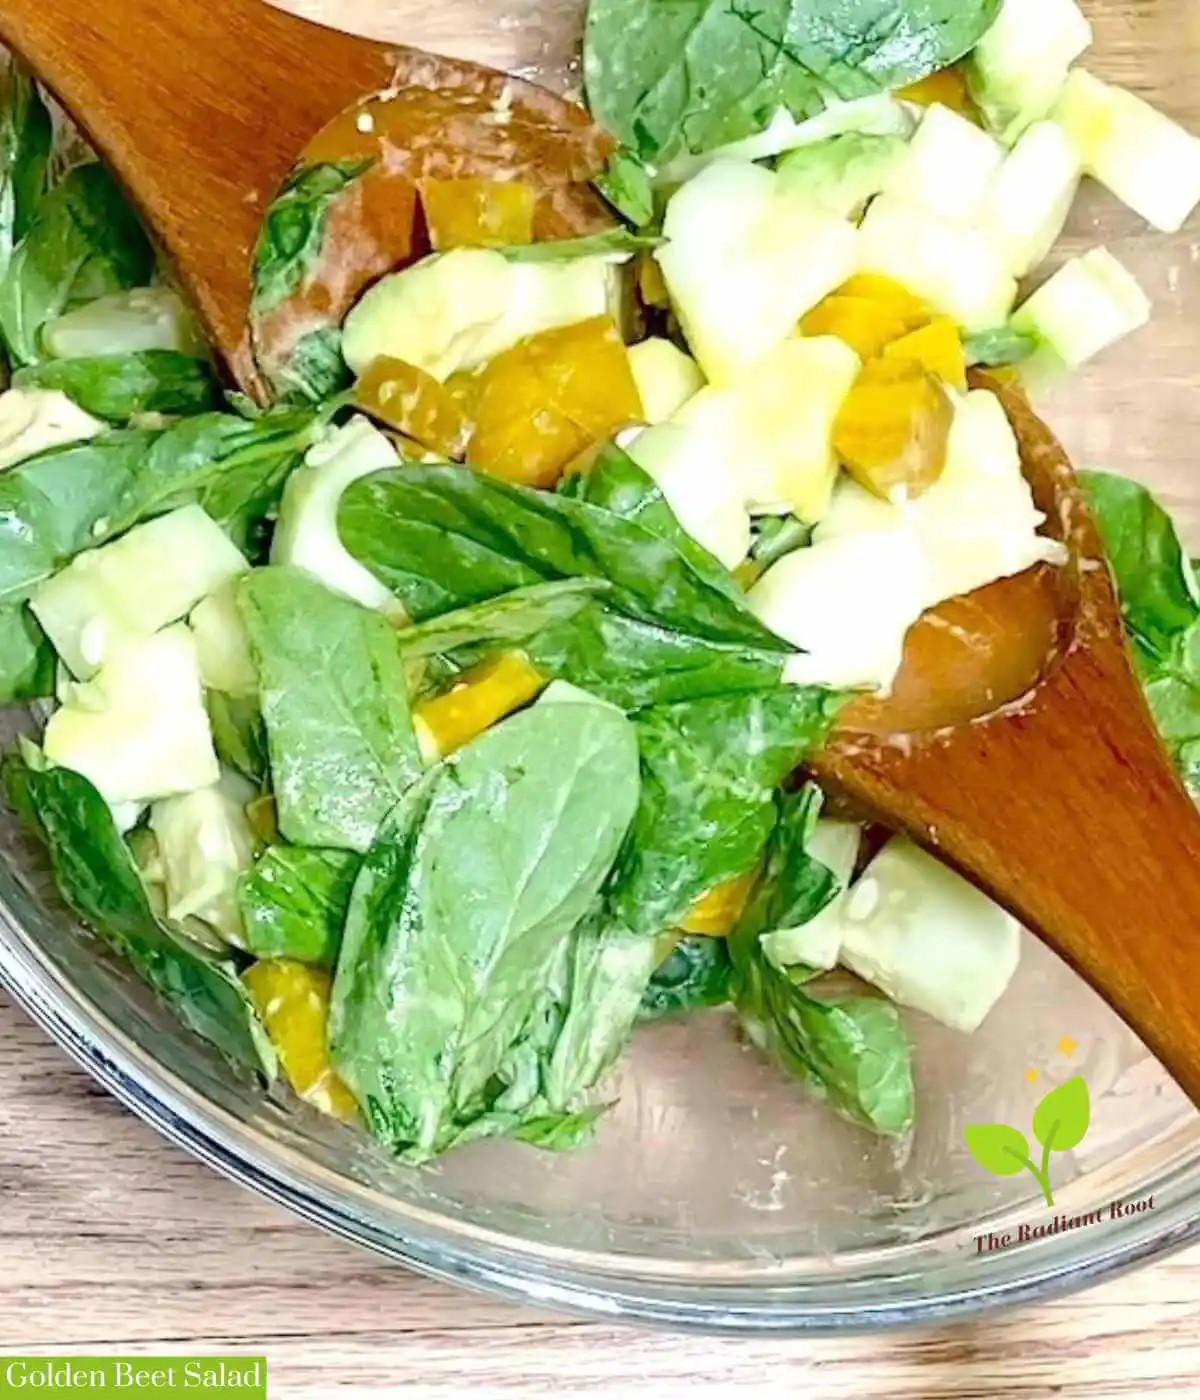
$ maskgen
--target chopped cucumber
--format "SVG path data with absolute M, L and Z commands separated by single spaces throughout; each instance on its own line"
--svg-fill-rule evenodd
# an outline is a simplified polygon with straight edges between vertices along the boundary
M 806 852 L 833 873 L 842 887 L 841 892 L 811 920 L 797 928 L 776 930 L 763 935 L 760 940 L 765 955 L 779 968 L 801 966 L 816 970 L 829 971 L 837 965 L 842 943 L 841 913 L 850 880 L 856 865 L 861 839 L 861 828 L 854 823 L 821 819 L 817 823 L 807 843 Z
M 81 772 L 110 804 L 148 801 L 209 786 L 218 780 L 219 770 L 204 702 L 194 639 L 186 625 L 178 624 L 154 635 L 127 642 L 115 650 L 93 680 L 69 686 L 64 704 L 50 717 L 44 735 L 44 751 L 49 762 Z
M 898 1003 L 921 1011 L 963 1033 L 976 1030 L 1013 980 L 1020 957 L 1020 927 L 1014 918 L 964 879 L 903 837 L 891 840 L 871 863 L 842 906 L 842 963 Z
M 946 220 L 968 222 L 975 217 L 987 191 L 1003 160 L 1004 148 L 990 135 L 948 107 L 935 103 L 929 107 L 909 146 L 906 156 L 892 186 L 908 202 Z
M 854 272 L 856 259 L 856 232 L 848 222 L 814 209 L 804 196 L 789 192 L 780 176 L 746 162 L 726 160 L 711 165 L 674 195 L 667 208 L 663 229 L 669 242 L 655 253 L 674 308 L 693 354 L 712 385 L 726 385 L 751 369 L 792 333 L 801 316 Z
M 717 558 L 726 568 L 733 569 L 747 557 L 751 541 L 750 518 L 733 462 L 722 449 L 719 441 L 703 429 L 667 422 L 647 429 L 629 442 L 626 449 L 636 462 L 655 480 L 684 531 Z
M 348 314 L 343 327 L 342 351 L 348 365 L 359 375 L 379 356 L 397 357 L 442 379 L 459 370 L 476 368 L 522 339 L 540 331 L 617 311 L 621 276 L 613 255 L 597 255 L 560 262 L 515 262 L 495 250 L 462 248 L 427 258 L 409 268 L 385 277 L 368 291 Z
M 693 359 L 667 339 L 653 337 L 629 348 L 629 363 L 642 402 L 644 420 L 650 424 L 660 424 L 673 417 L 679 409 L 704 386 L 704 376 Z
M 1022 365 L 1022 375 L 1033 384 L 1077 368 L 1149 321 L 1152 306 L 1135 278 L 1105 248 L 1097 248 L 1068 262 L 1014 313 L 1010 323 L 1013 330 L 1038 340 L 1040 349 Z
M 172 288 L 151 286 L 103 296 L 64 314 L 48 324 L 41 335 L 46 352 L 57 359 L 132 354 L 147 351 L 173 351 L 203 359 L 207 354 L 204 338 L 187 305 Z
M 901 136 L 849 133 L 793 150 L 780 161 L 777 172 L 786 191 L 806 200 L 814 207 L 836 216 L 859 219 L 868 200 L 887 189 L 903 168 L 909 143 Z
M 1057 100 L 1072 64 L 1092 44 L 1092 29 L 1075 0 L 1004 0 L 1002 11 L 992 28 L 986 33 L 965 65 L 970 91 L 990 127 L 1007 144 L 1012 144 L 1030 124 L 1047 116 Z
M 1103 82 L 1082 68 L 1070 73 L 1054 115 L 1078 150 L 1086 171 L 1160 232 L 1179 231 L 1200 201 L 1200 141 L 1171 119 L 1128 90 Z
M 105 430 L 106 424 L 88 414 L 60 391 L 35 388 L 15 388 L 0 393 L 0 470 L 48 449 L 93 438 Z
M 34 613 L 70 671 L 81 680 L 92 676 L 123 641 L 149 635 L 185 616 L 200 600 L 250 568 L 245 558 L 202 507 L 191 504 L 137 526 L 112 543 L 80 554 L 64 569 L 36 589 L 30 601 Z
M 1023 134 L 1003 164 L 987 194 L 981 218 L 1008 256 L 1008 269 L 1017 279 L 1026 276 L 1045 259 L 1065 227 L 1079 184 L 1083 168 L 1077 150 L 1060 125 L 1049 121 L 1038 121 Z
M 230 582 L 204 599 L 192 610 L 188 622 L 195 639 L 201 675 L 205 688 L 236 698 L 256 696 L 258 692 L 258 673 L 252 653 L 249 634 L 237 602 L 236 583 Z
M 838 470 L 833 444 L 834 421 L 861 368 L 860 359 L 846 343 L 835 337 L 794 337 L 784 340 L 759 361 L 754 371 L 723 388 L 706 387 L 685 405 L 674 421 L 704 434 L 714 444 L 750 513 L 793 513 L 808 524 L 819 520 L 827 507 Z
M 342 494 L 352 482 L 377 471 L 398 465 L 400 458 L 388 438 L 364 418 L 355 418 L 308 451 L 304 466 L 294 471 L 285 484 L 271 550 L 271 563 L 299 566 L 334 591 L 369 608 L 401 614 L 402 610 L 390 591 L 344 548 L 337 530 L 337 509 Z
M 149 826 L 155 837 L 168 917 L 177 920 L 200 919 L 233 946 L 243 946 L 244 930 L 236 895 L 238 877 L 252 866 L 257 843 L 244 809 L 259 793 L 253 784 L 230 770 L 224 770 L 217 784 L 154 802 L 150 810 Z
M 860 269 L 892 278 L 928 302 L 937 311 L 953 318 L 967 333 L 989 329 L 1006 320 L 1016 296 L 1017 282 L 1008 269 L 1008 257 L 995 238 L 985 229 L 956 225 L 900 201 L 895 195 L 881 195 L 871 205 L 861 228 Z

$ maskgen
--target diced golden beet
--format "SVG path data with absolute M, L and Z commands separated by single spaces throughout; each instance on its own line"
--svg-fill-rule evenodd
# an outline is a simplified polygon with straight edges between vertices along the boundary
M 455 460 L 463 456 L 470 436 L 470 425 L 456 396 L 427 372 L 402 360 L 388 356 L 378 356 L 369 366 L 355 386 L 355 403 L 365 412 L 426 449 Z
M 878 359 L 867 365 L 844 403 L 834 426 L 834 447 L 841 461 L 854 479 L 880 497 L 891 500 L 898 491 L 915 498 L 937 480 L 945 465 L 953 410 L 943 386 L 920 365 L 910 360 Z
M 610 317 L 596 317 L 575 324 L 544 331 L 501 353 L 473 378 L 471 415 L 476 425 L 467 452 L 467 461 L 492 475 L 531 486 L 553 487 L 568 463 L 596 441 L 603 441 L 642 418 L 642 407 L 625 346 Z
M 680 927 L 685 933 L 715 937 L 725 937 L 731 932 L 744 910 L 754 885 L 756 871 L 751 872 L 716 886 L 697 901 L 680 922 Z
M 891 341 L 905 336 L 909 329 L 908 321 L 884 302 L 867 298 L 832 294 L 807 313 L 801 323 L 801 329 L 806 336 L 832 335 L 841 339 L 857 352 L 863 361 L 876 358 Z
M 670 304 L 669 294 L 659 265 L 648 250 L 637 254 L 637 280 L 638 290 L 642 300 L 646 305 L 659 308 L 669 308 Z
M 898 99 L 924 106 L 940 104 L 953 110 L 977 125 L 982 125 L 979 110 L 970 95 L 965 77 L 960 67 L 954 66 L 939 71 L 894 93 Z
M 423 753 L 429 762 L 452 753 L 511 713 L 534 699 L 547 684 L 547 679 L 518 651 L 504 654 L 467 671 L 448 692 L 419 704 L 414 711 L 414 726 Z
M 279 840 L 279 834 L 275 798 L 270 795 L 263 795 L 255 798 L 247 804 L 245 809 L 247 820 L 256 839 L 264 846 L 273 844 Z
M 357 1116 L 356 1104 L 348 1088 L 336 1075 L 327 1054 L 327 1029 L 331 984 L 329 972 L 290 960 L 256 961 L 242 977 L 271 1041 L 277 1050 L 283 1073 L 298 1096 L 324 1113 L 348 1121 Z
M 501 247 L 533 243 L 536 195 L 532 185 L 516 181 L 502 182 L 479 178 L 440 180 L 425 178 L 418 185 L 431 245 L 436 252 L 458 247 Z
M 900 283 L 883 275 L 871 273 L 857 273 L 836 289 L 832 295 L 867 299 L 885 306 L 905 322 L 906 331 L 912 331 L 928 323 L 933 314 L 925 302 L 911 292 Z
M 918 363 L 945 383 L 962 392 L 967 390 L 965 351 L 956 323 L 950 317 L 938 317 L 927 326 L 889 344 L 883 352 L 887 359 L 906 359 Z

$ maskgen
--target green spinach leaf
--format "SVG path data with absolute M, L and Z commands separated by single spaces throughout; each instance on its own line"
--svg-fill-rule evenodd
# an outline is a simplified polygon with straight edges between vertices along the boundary
M 153 350 L 127 354 L 52 360 L 18 370 L 13 377 L 14 386 L 60 390 L 91 415 L 115 423 L 124 423 L 137 413 L 155 412 L 172 415 L 195 415 L 219 408 L 221 395 L 209 363 L 174 351 Z
M 452 611 L 406 628 L 397 633 L 397 640 L 406 658 L 426 657 L 468 647 L 486 650 L 523 643 L 554 625 L 571 619 L 609 586 L 601 579 L 577 578 L 519 588 L 480 603 Z
M 822 906 L 821 882 L 809 879 L 808 867 L 819 865 L 804 852 L 814 813 L 811 792 L 803 791 L 779 800 L 778 823 L 756 890 L 728 943 L 733 964 L 732 999 L 749 1038 L 786 1073 L 802 1080 L 846 1117 L 883 1134 L 902 1135 L 913 1122 L 912 1049 L 898 1008 L 883 998 L 818 992 L 807 985 L 812 975 L 804 968 L 779 969 L 765 956 L 761 944 L 761 935 L 815 916 Z
M 298 568 L 273 567 L 256 570 L 243 577 L 237 594 L 260 674 L 260 696 L 281 833 L 291 844 L 366 851 L 387 811 L 421 775 L 422 767 L 409 713 L 404 669 L 393 626 L 381 616 L 334 594 Z
M 600 255 L 628 255 L 635 252 L 660 246 L 664 240 L 660 235 L 637 233 L 625 228 L 616 228 L 570 239 L 507 246 L 501 250 L 509 262 L 538 263 L 567 261 Z
M 966 361 L 969 366 L 1004 366 L 1018 364 L 1031 357 L 1039 349 L 1039 342 L 1035 337 L 1023 334 L 1005 326 L 967 336 L 964 342 Z
M 535 706 L 505 721 L 427 774 L 390 814 L 365 858 L 354 887 L 337 966 L 330 1018 L 330 1041 L 335 1067 L 356 1095 L 373 1134 L 396 1152 L 419 1161 L 469 1138 L 524 1130 L 539 1141 L 575 1140 L 583 1127 L 576 1116 L 566 1123 L 545 1096 L 543 1082 L 561 1021 L 567 958 L 574 930 L 594 903 L 633 816 L 639 787 L 636 739 L 630 722 L 609 706 L 586 703 Z
M 287 360 L 272 371 L 271 383 L 279 402 L 318 403 L 327 400 L 350 385 L 353 377 L 343 358 L 341 327 L 325 326 L 308 332 L 296 343 Z
M 286 958 L 328 968 L 334 967 L 360 859 L 352 852 L 274 844 L 265 851 L 252 868 L 238 879 L 237 900 L 244 924 L 246 950 L 260 958 Z
M 207 690 L 205 699 L 215 748 L 220 761 L 259 785 L 265 784 L 269 771 L 266 735 L 260 708 L 256 697 L 233 696 L 213 690 Z
M 64 768 L 35 769 L 14 756 L 5 760 L 5 779 L 12 807 L 33 819 L 47 846 L 59 890 L 69 906 L 106 943 L 119 953 L 191 1029 L 207 1040 L 232 1062 L 273 1078 L 276 1058 L 231 959 L 211 954 L 154 914 L 130 853 L 116 829 L 107 804 L 84 777 Z
M 10 704 L 53 695 L 56 660 L 52 646 L 26 602 L 0 604 L 0 704 Z
M 16 247 L 28 230 L 45 190 L 53 139 L 51 118 L 31 73 L 20 61 L 13 59 L 9 66 L 0 113 L 0 282 L 2 280 Z
M 74 306 L 101 296 L 148 283 L 154 270 L 155 256 L 151 244 L 113 176 L 97 163 L 74 168 L 38 204 L 28 231 L 16 248 L 0 281 L 0 328 L 12 359 L 19 364 L 33 364 L 40 359 L 39 334 L 43 324 Z
M 723 1005 L 730 1000 L 732 965 L 726 939 L 687 934 L 678 943 L 671 953 L 655 970 L 642 996 L 638 1014 L 638 1020 L 654 1020 L 687 1013 L 693 1010 Z
M 585 40 L 584 68 L 589 107 L 599 122 L 644 161 L 662 162 L 682 152 L 700 153 L 760 132 L 780 108 L 802 119 L 820 112 L 831 98 L 850 99 L 899 88 L 952 64 L 968 52 L 996 18 L 1001 0 L 754 0 L 590 0 Z
M 775 825 L 774 791 L 825 738 L 843 698 L 819 688 L 777 686 L 759 693 L 719 696 L 682 704 L 656 707 L 635 716 L 642 769 L 642 798 L 630 836 L 616 867 L 608 895 L 610 912 L 616 921 L 636 933 L 653 937 L 678 921 L 697 899 L 719 884 L 747 873 L 759 860 Z
M 639 230 L 652 223 L 655 217 L 655 200 L 651 172 L 634 152 L 622 146 L 610 156 L 605 169 L 593 182 L 596 189 L 623 219 Z

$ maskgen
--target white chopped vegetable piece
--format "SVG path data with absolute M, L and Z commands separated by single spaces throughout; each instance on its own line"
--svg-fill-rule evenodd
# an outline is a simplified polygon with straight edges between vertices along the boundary
M 630 347 L 628 352 L 630 368 L 642 403 L 644 421 L 651 425 L 666 422 L 705 385 L 704 377 L 695 361 L 669 340 L 653 337 Z
M 34 590 L 30 606 L 64 662 L 75 676 L 86 680 L 126 640 L 149 635 L 185 616 L 200 600 L 249 569 L 248 561 L 201 506 L 191 504 L 137 526 L 110 544 L 79 554 L 66 568 Z
M 905 203 L 891 193 L 873 201 L 861 227 L 859 254 L 860 270 L 888 276 L 928 302 L 937 311 L 953 318 L 967 333 L 991 329 L 1005 321 L 1016 297 L 1017 283 L 1008 270 L 1008 258 L 996 238 L 985 229 L 951 223 Z
M 161 286 L 134 289 L 103 296 L 72 310 L 50 322 L 41 334 L 46 353 L 57 358 L 76 358 L 155 351 L 174 351 L 198 357 L 208 354 L 204 338 L 189 308 L 172 288 Z
M 44 735 L 44 751 L 49 762 L 81 772 L 111 805 L 152 800 L 208 786 L 218 781 L 219 770 L 204 702 L 194 640 L 186 625 L 178 624 L 152 636 L 127 642 L 115 651 L 92 680 L 68 687 L 65 703 L 49 718 Z
M 457 371 L 476 368 L 522 339 L 548 329 L 611 313 L 616 309 L 620 277 L 619 262 L 610 255 L 596 255 L 559 262 L 514 262 L 494 250 L 461 248 L 427 258 L 376 283 L 351 310 L 344 323 L 342 351 L 353 372 L 361 375 L 377 356 L 394 356 L 442 379 Z
M 238 774 L 225 770 L 215 785 L 156 801 L 151 807 L 149 823 L 157 841 L 168 916 L 177 920 L 198 918 L 235 946 L 242 946 L 244 931 L 236 896 L 237 878 L 253 864 L 256 842 L 245 812 L 246 804 L 257 796 L 257 789 Z
M 829 214 L 857 220 L 869 199 L 893 186 L 902 187 L 909 147 L 908 142 L 900 136 L 848 133 L 791 151 L 779 163 L 777 172 L 786 190 Z
M 195 640 L 202 679 L 206 688 L 236 697 L 249 697 L 258 691 L 258 672 L 253 658 L 249 634 L 237 602 L 236 583 L 229 583 L 205 598 L 193 609 L 188 620 Z
M 1096 248 L 1064 265 L 1015 312 L 1010 322 L 1013 330 L 1035 337 L 1042 346 L 1022 367 L 1022 375 L 1034 382 L 1078 367 L 1147 323 L 1152 310 L 1150 301 L 1132 274 L 1105 248 Z
M 293 565 L 303 569 L 333 591 L 372 609 L 398 613 L 403 611 L 389 590 L 345 549 L 337 529 L 337 512 L 340 498 L 350 484 L 370 474 L 397 465 L 401 459 L 389 439 L 365 418 L 357 417 L 308 450 L 304 466 L 294 471 L 285 484 L 271 550 L 271 563 Z
M 1004 149 L 996 139 L 948 107 L 935 103 L 929 107 L 909 146 L 907 156 L 897 174 L 893 188 L 909 203 L 929 211 L 940 218 L 969 223 L 976 215 L 987 191 L 1003 160 Z
M 801 316 L 855 271 L 857 231 L 846 221 L 814 209 L 804 197 L 790 194 L 780 176 L 747 162 L 723 160 L 708 167 L 671 197 L 663 224 L 668 243 L 654 253 L 691 351 L 711 384 L 724 386 L 752 369 L 794 331 Z
M 782 341 L 749 371 L 723 387 L 707 387 L 690 400 L 674 419 L 710 439 L 739 487 L 741 500 L 751 513 L 793 513 L 809 523 L 819 520 L 827 507 L 838 470 L 833 445 L 833 423 L 862 366 L 854 351 L 837 337 L 793 337 Z
M 842 939 L 840 962 L 898 1003 L 918 1010 L 963 1033 L 975 1031 L 1008 987 L 1020 962 L 1020 929 L 1016 920 L 987 896 L 905 838 L 893 838 L 873 860 L 841 907 Z
M 817 822 L 807 844 L 806 851 L 834 874 L 842 888 L 832 901 L 811 920 L 795 928 L 775 930 L 761 936 L 760 942 L 766 956 L 777 966 L 783 968 L 798 965 L 828 971 L 837 965 L 842 943 L 841 915 L 850 879 L 855 867 L 861 840 L 861 828 L 855 823 L 822 819 Z
M 1092 28 L 1075 0 L 1005 0 L 999 18 L 975 48 L 966 65 L 969 88 L 991 129 L 1009 145 L 1030 125 L 1050 113 L 1062 89 L 1070 67 L 1092 43 Z
M 1069 75 L 1054 115 L 1080 153 L 1085 170 L 1156 229 L 1169 233 L 1180 230 L 1200 200 L 1200 139 L 1135 94 L 1098 79 L 1084 69 L 1076 69 Z
M 83 410 L 61 391 L 35 388 L 14 388 L 0 393 L 0 469 L 11 466 L 48 449 L 91 439 L 105 430 L 106 425 Z
M 1007 254 L 1009 271 L 1017 278 L 1024 277 L 1044 260 L 1061 234 L 1071 210 L 1081 178 L 1082 166 L 1078 151 L 1059 124 L 1040 120 L 1024 133 L 1002 165 L 987 194 L 980 218 Z

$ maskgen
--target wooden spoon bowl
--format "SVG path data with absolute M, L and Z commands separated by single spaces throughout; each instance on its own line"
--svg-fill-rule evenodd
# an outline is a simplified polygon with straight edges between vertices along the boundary
M 1021 441 L 1024 464 L 1041 505 L 1073 555 L 1070 565 L 983 591 L 916 629 L 900 695 L 910 709 L 862 706 L 815 766 L 819 775 L 938 853 L 999 899 L 1070 962 L 1125 1018 L 1200 1104 L 1200 818 L 1169 765 L 1126 654 L 1119 609 L 1094 527 L 1059 444 L 1018 395 L 1000 390 Z M 6 0 L 0 11 L 0 36 L 22 54 L 65 104 L 127 185 L 173 260 L 219 351 L 244 387 L 259 387 L 246 336 L 250 259 L 264 209 L 312 136 L 366 94 L 420 84 L 478 95 L 516 89 L 545 114 L 550 128 L 598 153 L 604 142 L 570 104 L 482 68 L 350 37 L 283 15 L 254 0 L 113 0 L 81 10 L 74 0 Z M 977 632 L 1011 641 L 1009 660 L 989 671 L 975 668 L 976 645 L 948 646 L 933 633 L 965 607 Z

